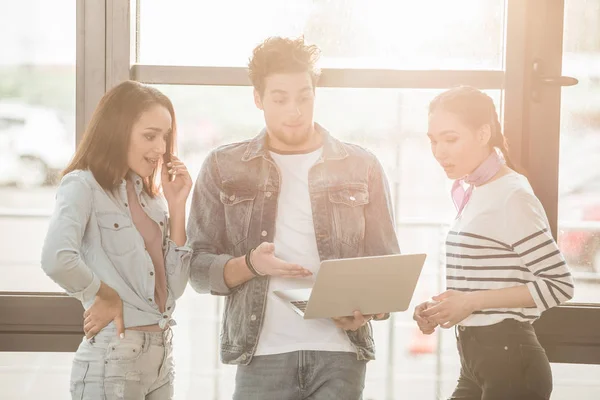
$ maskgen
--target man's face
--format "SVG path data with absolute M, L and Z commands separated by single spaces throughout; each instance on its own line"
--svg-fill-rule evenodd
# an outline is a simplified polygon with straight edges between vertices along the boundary
M 302 73 L 290 73 L 274 74 L 266 77 L 264 92 L 262 96 L 255 89 L 254 96 L 256 106 L 263 111 L 267 129 L 272 146 L 284 150 L 301 149 L 308 144 L 312 137 L 314 122 L 313 118 L 314 110 L 315 92 L 309 72 Z

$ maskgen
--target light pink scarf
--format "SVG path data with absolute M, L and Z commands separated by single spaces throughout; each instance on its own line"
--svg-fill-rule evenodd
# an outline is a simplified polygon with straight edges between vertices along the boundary
M 500 170 L 505 163 L 504 158 L 494 149 L 488 157 L 471 173 L 460 179 L 457 179 L 453 184 L 451 193 L 454 204 L 458 212 L 456 218 L 460 216 L 464 208 L 468 202 L 472 194 L 474 186 L 479 186 L 484 184 L 494 177 Z M 463 187 L 463 183 L 468 184 L 467 190 Z

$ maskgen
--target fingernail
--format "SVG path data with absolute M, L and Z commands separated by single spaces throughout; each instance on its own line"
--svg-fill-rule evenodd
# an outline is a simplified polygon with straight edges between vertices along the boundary
M 126 338 L 125 337 L 124 333 L 120 333 L 120 338 L 122 339 Z

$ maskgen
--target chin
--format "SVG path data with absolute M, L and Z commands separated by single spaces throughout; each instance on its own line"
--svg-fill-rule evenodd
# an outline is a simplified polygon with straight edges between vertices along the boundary
M 133 170 L 133 172 L 137 174 L 140 178 L 145 179 L 149 177 L 153 174 L 154 170 L 153 169 L 151 170 L 144 169 L 142 170 Z
M 464 176 L 453 171 L 445 171 L 445 173 L 448 179 L 454 180 L 459 179 L 463 177 Z

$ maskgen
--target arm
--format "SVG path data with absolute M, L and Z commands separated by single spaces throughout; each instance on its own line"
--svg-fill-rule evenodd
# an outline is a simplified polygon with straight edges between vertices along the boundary
M 191 215 L 188 224 L 188 234 L 193 252 L 190 275 L 192 287 L 198 292 L 203 293 L 209 291 L 214 294 L 227 295 L 231 294 L 233 289 L 255 277 L 248 267 L 244 256 L 236 258 L 225 253 L 228 241 L 225 217 L 225 208 L 220 199 L 220 179 L 214 153 L 207 158 L 199 175 L 194 192 Z M 311 272 L 295 264 L 288 263 L 275 257 L 273 243 L 262 242 L 252 253 L 251 260 L 255 268 L 260 274 L 294 278 L 310 276 Z
M 533 278 L 530 282 L 513 287 L 466 293 L 450 290 L 432 298 L 440 303 L 422 312 L 421 317 L 430 319 L 445 328 L 455 325 L 476 311 L 495 308 L 536 308 L 541 312 L 558 305 L 572 298 L 574 291 L 573 280 L 565 261 L 556 243 L 549 232 L 548 223 L 542 206 L 533 195 L 524 193 L 510 196 L 505 206 L 508 214 L 504 228 L 506 242 L 511 243 L 513 250 L 519 255 L 522 265 L 528 268 Z
M 544 209 L 538 199 L 531 194 L 518 194 L 510 197 L 507 201 L 507 209 L 511 211 L 509 219 L 505 228 L 506 232 L 510 232 L 513 240 L 509 241 L 515 252 L 519 255 L 523 265 L 527 267 L 533 275 L 534 280 L 526 284 L 526 288 L 529 292 L 531 298 L 527 305 L 536 307 L 542 312 L 552 307 L 557 306 L 571 299 L 574 294 L 574 286 L 573 279 L 564 258 L 551 234 Z
M 84 234 L 92 209 L 92 190 L 84 179 L 75 174 L 68 174 L 63 178 L 57 191 L 55 208 L 50 221 L 41 256 L 41 266 L 45 273 L 71 296 L 75 297 L 85 305 L 89 305 L 94 299 L 101 285 L 100 280 L 82 260 L 80 251 Z
M 173 208 L 169 207 L 169 233 L 170 239 L 174 242 L 176 246 L 181 247 L 185 245 L 187 239 L 185 229 L 185 203 L 183 206 L 178 208 Z
M 190 248 L 185 246 L 187 239 L 185 229 L 185 224 L 186 212 L 185 208 L 187 199 L 192 186 L 192 181 L 185 165 L 175 156 L 171 154 L 171 162 L 161 169 L 161 178 L 164 197 L 168 205 L 169 214 L 168 227 L 169 236 L 164 247 L 164 255 L 165 267 L 167 274 L 167 284 L 176 299 L 180 297 L 184 292 L 189 279 L 190 261 L 192 252 Z M 168 172 L 172 172 L 173 180 Z
M 522 308 L 535 307 L 536 305 L 526 284 L 513 287 L 500 289 L 488 290 L 476 292 L 471 292 L 467 294 L 470 298 L 471 307 L 473 311 L 478 311 L 495 308 Z
M 254 277 L 245 265 L 244 257 L 235 258 L 225 253 L 227 237 L 224 206 L 220 200 L 220 180 L 217 167 L 215 154 L 211 153 L 206 159 L 198 176 L 194 190 L 187 231 L 189 243 L 193 251 L 190 267 L 190 284 L 199 293 L 210 293 L 220 295 L 231 295 L 231 288 L 239 285 Z M 227 274 L 227 282 L 224 275 Z

